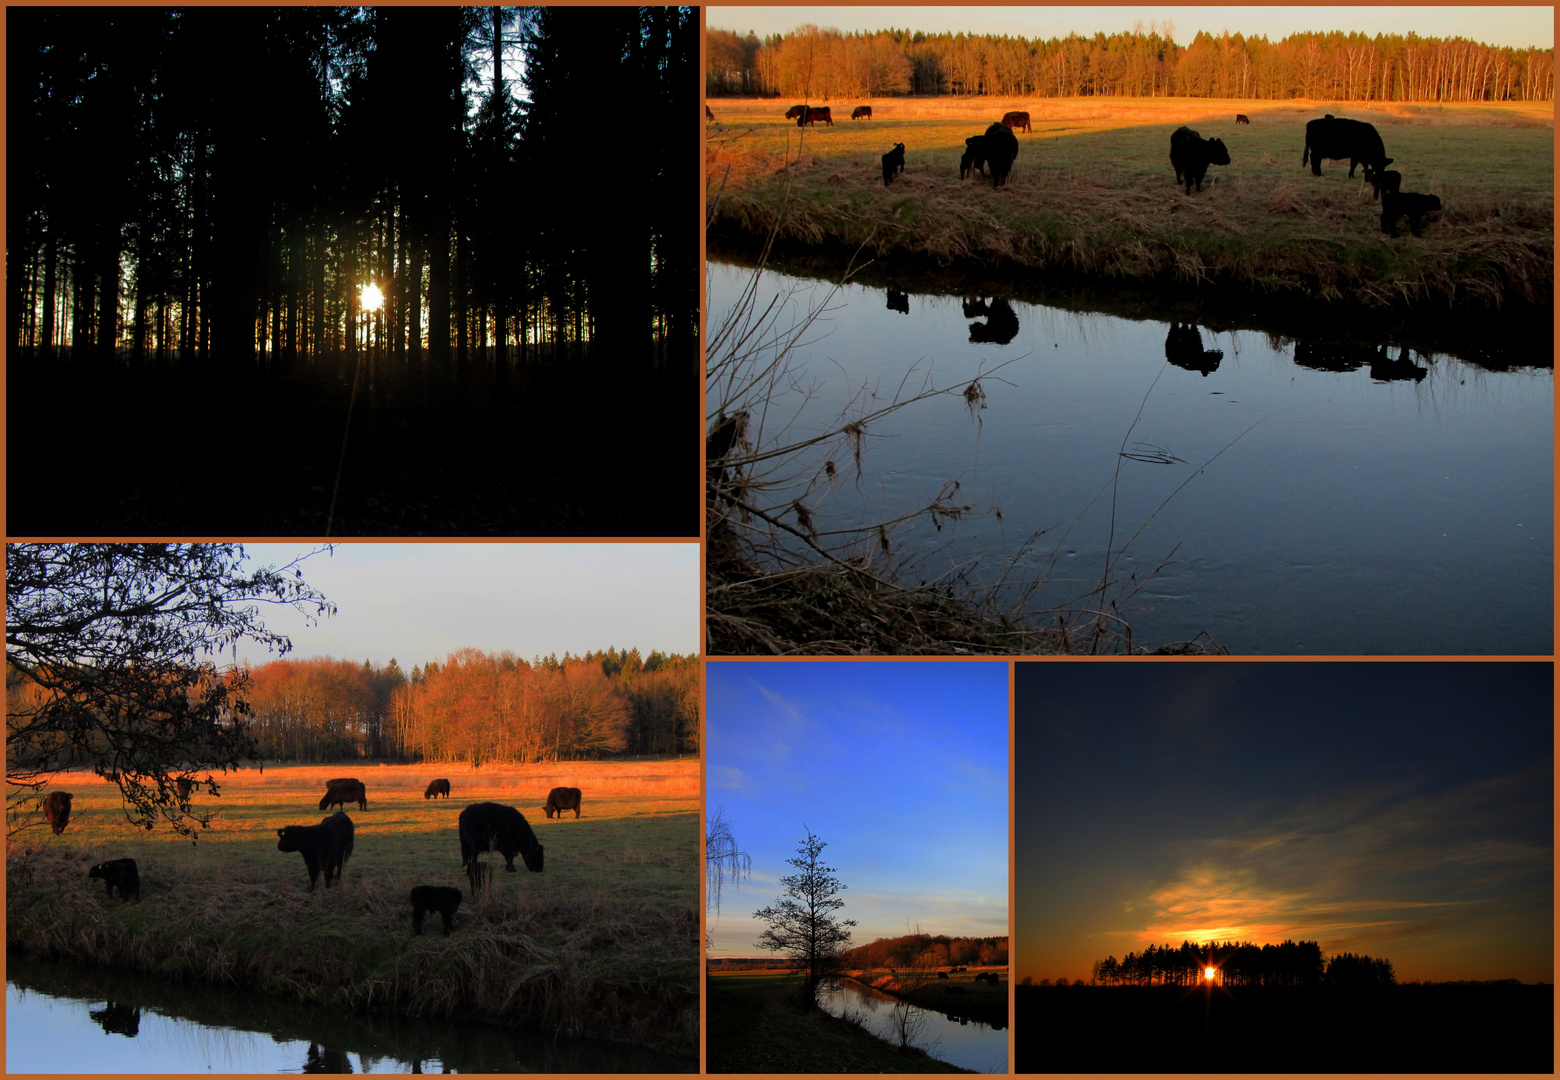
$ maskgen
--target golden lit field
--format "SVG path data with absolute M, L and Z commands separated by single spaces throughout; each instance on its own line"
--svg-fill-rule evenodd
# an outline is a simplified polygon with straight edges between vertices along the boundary
M 800 128 L 782 116 L 792 101 L 716 98 L 708 102 L 717 120 L 706 124 L 706 188 L 713 209 L 712 246 L 753 247 L 777 225 L 784 247 L 837 250 L 842 257 L 860 247 L 880 258 L 928 261 L 957 271 L 1006 268 L 1083 274 L 1094 278 L 1225 286 L 1268 296 L 1303 295 L 1373 307 L 1432 303 L 1476 308 L 1523 301 L 1553 304 L 1553 104 L 1389 105 L 1184 99 L 879 99 L 872 120 L 849 120 L 853 101 L 834 104 L 835 125 Z M 1374 123 L 1407 191 L 1437 194 L 1445 209 L 1420 238 L 1383 235 L 1369 185 L 1347 177 L 1348 163 L 1325 161 L 1321 178 L 1301 166 L 1305 122 L 1326 112 Z M 964 141 L 1012 109 L 1030 112 L 1033 133 L 1018 133 L 1020 151 L 1006 187 L 957 176 Z M 1183 193 L 1168 159 L 1169 134 L 1182 123 L 1227 143 L 1232 164 L 1211 167 L 1201 192 Z M 901 141 L 906 147 L 906 170 L 887 188 L 882 182 L 880 156 Z M 1250 116 L 1250 125 L 1235 125 L 1236 112 Z
M 684 1054 L 698 1051 L 699 762 L 689 759 L 614 763 L 589 762 L 536 765 L 281 766 L 220 776 L 221 799 L 197 791 L 193 804 L 222 810 L 194 845 L 167 830 L 139 834 L 123 820 L 117 789 L 92 775 L 62 776 L 56 786 L 74 795 L 70 826 L 57 838 L 45 827 L 22 834 L 7 854 L 7 940 L 13 949 L 273 992 L 332 1007 L 389 1009 L 430 1016 L 465 1016 L 583 1035 L 625 1038 Z M 473 902 L 461 864 L 456 818 L 465 806 L 484 800 L 518 807 L 545 848 L 545 871 L 504 873 L 502 855 L 483 856 L 494 870 L 491 890 Z M 355 825 L 354 849 L 339 886 L 310 893 L 302 855 L 277 851 L 275 830 L 287 824 L 318 824 L 325 778 L 352 775 L 367 785 L 368 809 L 346 808 Z M 418 884 L 457 886 L 464 896 L 451 937 L 443 938 L 437 915 L 414 938 L 408 892 Z M 107 899 L 102 883 L 86 876 L 93 863 L 123 856 L 138 860 L 141 903 Z M 545 818 L 540 806 L 554 785 L 582 789 L 582 817 Z M 423 789 L 436 776 L 451 780 L 451 799 L 424 800 Z

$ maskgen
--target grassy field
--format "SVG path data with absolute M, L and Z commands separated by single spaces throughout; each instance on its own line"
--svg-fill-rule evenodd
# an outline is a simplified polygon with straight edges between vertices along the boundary
M 917 1051 L 904 1051 L 885 1042 L 855 1023 L 797 1005 L 796 976 L 777 972 L 743 972 L 711 975 L 706 1010 L 706 1071 L 712 1073 L 874 1073 L 967 1072 Z
M 947 979 L 938 979 L 935 974 L 910 976 L 880 970 L 852 972 L 852 977 L 868 986 L 926 1009 L 950 1012 L 1002 1029 L 1009 1025 L 1009 985 L 1007 968 L 975 968 L 962 972 L 951 973 Z M 995 970 L 1000 976 L 997 986 L 975 981 L 976 975 Z
M 798 128 L 783 116 L 789 100 L 713 99 L 714 122 L 706 123 L 706 185 L 712 213 L 711 244 L 753 247 L 777 225 L 783 250 L 828 248 L 961 271 L 1016 268 L 1084 275 L 1097 280 L 1221 287 L 1273 298 L 1303 296 L 1367 308 L 1431 306 L 1479 309 L 1522 303 L 1553 304 L 1553 103 L 1436 106 L 1169 99 L 986 99 L 873 100 L 874 119 Z M 1369 184 L 1348 178 L 1348 163 L 1324 162 L 1321 178 L 1301 166 L 1305 122 L 1327 112 L 1375 124 L 1406 190 L 1439 195 L 1444 211 L 1421 237 L 1383 235 Z M 1033 132 L 1018 135 L 1020 150 L 1006 187 L 957 176 L 964 140 L 1014 108 L 1030 112 Z M 1182 123 L 1227 143 L 1232 164 L 1211 167 L 1202 191 L 1184 195 L 1168 159 L 1169 135 Z M 880 156 L 901 141 L 906 147 L 906 169 L 889 187 L 882 183 Z M 833 112 L 848 118 L 851 103 L 839 102 Z M 1236 112 L 1250 116 L 1250 126 L 1233 123 Z
M 194 803 L 222 810 L 195 845 L 168 832 L 139 833 L 124 822 L 117 788 L 91 775 L 61 776 L 55 787 L 74 793 L 71 823 L 61 836 L 36 828 L 12 840 L 7 863 L 7 944 L 30 953 L 131 968 L 178 979 L 237 985 L 335 1008 L 372 1009 L 545 1027 L 561 1034 L 627 1039 L 682 1054 L 697 1053 L 699 1018 L 699 781 L 697 760 L 470 767 L 449 765 L 273 767 L 228 774 L 219 800 L 197 792 Z M 465 805 L 490 800 L 516 806 L 545 848 L 545 871 L 504 873 L 502 856 L 484 856 L 494 867 L 492 889 L 473 903 L 462 869 L 456 819 Z M 310 893 L 302 856 L 277 851 L 276 829 L 289 824 L 316 824 L 326 777 L 355 776 L 367 787 L 367 810 L 347 807 L 356 827 L 355 848 L 339 886 Z M 451 937 L 443 938 L 436 915 L 413 937 L 408 892 L 418 884 L 459 887 L 464 896 Z M 87 870 L 100 860 L 136 858 L 141 878 L 141 903 L 110 901 Z M 547 819 L 539 808 L 554 785 L 582 788 L 582 818 Z M 451 780 L 451 799 L 423 800 L 424 786 L 436 776 Z

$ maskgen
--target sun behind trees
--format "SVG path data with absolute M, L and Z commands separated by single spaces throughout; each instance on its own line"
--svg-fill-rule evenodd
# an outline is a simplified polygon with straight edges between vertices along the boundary
M 693 209 L 675 195 L 694 184 L 696 8 L 387 8 L 108 8 L 85 20 L 63 9 L 35 8 L 9 16 L 8 343 L 13 400 L 73 403 L 75 435 L 66 446 L 50 439 L 56 474 L 91 473 L 102 482 L 90 501 L 48 484 L 11 508 L 13 533 L 687 535 L 698 531 L 691 498 L 679 518 L 650 484 L 606 485 L 628 443 L 647 477 L 668 473 L 678 459 L 666 411 L 696 400 L 699 235 Z M 45 437 L 13 411 L 12 436 Z M 688 114 L 686 129 L 647 120 Z

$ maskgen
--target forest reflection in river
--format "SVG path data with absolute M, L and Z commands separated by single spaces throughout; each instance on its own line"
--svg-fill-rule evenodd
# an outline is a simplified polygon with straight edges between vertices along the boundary
M 915 581 L 977 565 L 977 579 L 1041 580 L 1031 611 L 1096 607 L 1109 549 L 1114 567 L 1104 603 L 1115 602 L 1140 645 L 1182 641 L 1204 632 L 1239 654 L 1550 654 L 1552 646 L 1553 542 L 1553 354 L 1496 370 L 1452 355 L 1385 341 L 1298 340 L 1252 329 L 1214 333 L 1182 318 L 1157 321 L 1064 310 L 1001 297 L 922 295 L 850 285 L 836 292 L 791 367 L 813 391 L 791 428 L 799 439 L 824 429 L 854 390 L 875 389 L 880 400 L 928 370 L 948 386 L 1008 364 L 984 383 L 986 408 L 973 412 L 945 399 L 917 405 L 878 424 L 866 447 L 859 486 L 851 466 L 812 510 L 818 530 L 894 518 L 958 477 L 961 501 L 1002 511 L 935 530 L 929 523 L 897 538 L 896 551 L 916 553 Z M 785 296 L 782 324 L 825 302 L 830 285 L 766 271 L 758 303 Z M 752 271 L 712 262 L 707 273 L 711 337 Z
M 896 998 L 851 980 L 844 980 L 820 992 L 819 1001 L 822 1008 L 836 1016 L 848 1012 L 864 1017 L 866 1029 L 892 1043 L 898 1044 L 889 1031 L 895 1008 L 901 1006 L 913 1010 L 913 1015 L 924 1022 L 914 1043 L 939 1060 L 979 1072 L 1007 1073 L 1008 1041 L 1006 1029 L 997 1029 L 981 1022 L 907 1005 Z
M 7 956 L 6 1051 L 7 1073 L 310 1073 L 387 1072 L 520 1073 L 697 1072 L 697 1059 L 678 1059 L 637 1047 L 586 1040 L 558 1040 L 535 1032 L 465 1021 L 420 1019 L 384 1014 L 335 1012 L 255 994 L 175 984 L 134 972 L 40 961 L 12 953 Z

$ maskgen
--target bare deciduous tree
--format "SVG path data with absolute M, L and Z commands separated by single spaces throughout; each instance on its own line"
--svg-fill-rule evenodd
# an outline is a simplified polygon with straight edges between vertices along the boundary
M 844 968 L 844 951 L 849 947 L 854 920 L 840 920 L 832 914 L 845 904 L 838 894 L 847 887 L 834 876 L 835 868 L 822 864 L 821 852 L 828 845 L 808 829 L 805 840 L 798 845 L 798 857 L 786 860 L 800 872 L 779 879 L 788 892 L 778 903 L 755 912 L 755 917 L 769 924 L 756 945 L 766 950 L 783 954 L 795 969 L 806 974 L 805 997 L 809 1003 L 816 1003 L 818 989 L 821 984 L 838 976 Z

